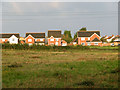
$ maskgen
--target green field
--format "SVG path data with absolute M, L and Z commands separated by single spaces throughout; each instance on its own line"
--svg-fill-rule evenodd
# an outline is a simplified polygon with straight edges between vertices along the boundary
M 71 50 L 57 51 L 37 50 L 17 50 L 3 49 L 2 52 L 2 84 L 3 88 L 92 88 L 118 88 L 118 71 L 119 73 L 118 66 L 118 50 L 110 49 L 112 50 L 99 50 L 95 49 L 83 50 Z

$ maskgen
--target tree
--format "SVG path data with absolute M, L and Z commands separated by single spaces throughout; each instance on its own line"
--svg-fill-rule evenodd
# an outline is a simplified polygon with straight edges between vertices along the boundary
M 86 27 L 84 27 L 79 30 L 80 31 L 87 31 Z M 77 37 L 77 31 L 74 35 L 74 39 L 78 38 Z
M 65 30 L 63 35 L 62 38 L 64 40 L 68 43 L 69 43 L 73 40 L 71 35 L 71 31 Z
M 74 35 L 74 39 L 78 38 L 77 37 L 77 31 Z
M 87 31 L 86 27 L 84 27 L 79 30 L 81 31 Z

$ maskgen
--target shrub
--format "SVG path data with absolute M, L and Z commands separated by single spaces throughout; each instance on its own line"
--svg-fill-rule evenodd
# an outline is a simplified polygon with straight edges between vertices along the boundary
M 17 63 L 15 63 L 7 66 L 10 68 L 13 68 L 22 67 L 22 65 Z
M 83 46 L 79 45 L 75 46 L 47 46 L 41 45 L 43 46 L 34 44 L 29 46 L 28 44 L 12 44 L 4 43 L 6 44 L 2 44 L 2 49 L 12 49 L 25 50 L 29 50 L 27 49 L 34 50 L 56 50 L 54 51 L 59 50 L 63 50 L 76 49 L 81 49 L 81 50 L 85 49 L 89 49 L 89 47 L 87 46 Z
M 76 85 L 81 85 L 90 86 L 94 86 L 94 82 L 90 81 L 84 81 L 80 83 L 76 83 Z
M 115 69 L 110 72 L 112 73 L 116 73 L 120 72 L 120 69 L 118 68 Z

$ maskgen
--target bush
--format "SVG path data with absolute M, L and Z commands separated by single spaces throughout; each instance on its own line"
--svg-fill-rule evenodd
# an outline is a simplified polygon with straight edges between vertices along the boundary
M 43 46 L 39 45 L 36 45 L 34 44 L 30 46 L 27 44 L 10 44 L 4 43 L 6 44 L 2 44 L 2 49 L 12 49 L 25 50 L 29 50 L 27 49 L 34 50 L 63 50 L 76 49 L 81 49 L 81 50 L 85 49 L 89 49 L 89 47 L 87 46 L 83 46 L 79 45 L 75 46 L 47 46 L 41 45 Z
M 94 86 L 94 82 L 90 81 L 82 81 L 84 82 L 76 83 L 76 85 L 81 85 L 90 86 Z
M 15 63 L 7 66 L 10 68 L 13 68 L 22 67 L 22 65 L 17 63 Z

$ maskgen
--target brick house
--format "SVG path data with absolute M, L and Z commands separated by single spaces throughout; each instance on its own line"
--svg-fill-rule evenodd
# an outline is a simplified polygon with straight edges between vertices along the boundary
M 113 41 L 114 45 L 115 46 L 116 46 L 120 45 L 120 36 L 118 35 L 116 35 Z
M 64 40 L 62 40 L 61 43 L 62 46 L 67 46 L 67 42 Z
M 100 35 L 100 31 L 78 31 L 77 34 L 78 41 L 78 45 L 88 46 L 92 45 L 97 46 L 102 46 L 102 41 L 99 39 L 101 38 Z
M 19 33 L 1 33 L 0 36 L 0 43 L 4 43 L 17 44 L 19 43 L 19 36 L 20 38 Z
M 21 44 L 25 44 L 25 38 L 24 37 L 20 37 L 19 40 L 19 41 Z
M 114 40 L 115 36 L 113 34 L 111 37 L 110 35 L 107 39 L 106 38 L 107 42 L 111 42 L 113 38 Z
M 29 44 L 30 45 L 34 44 L 41 45 L 45 45 L 45 33 L 26 33 L 25 43 Z
M 48 45 L 52 45 L 61 46 L 61 30 L 48 30 Z

